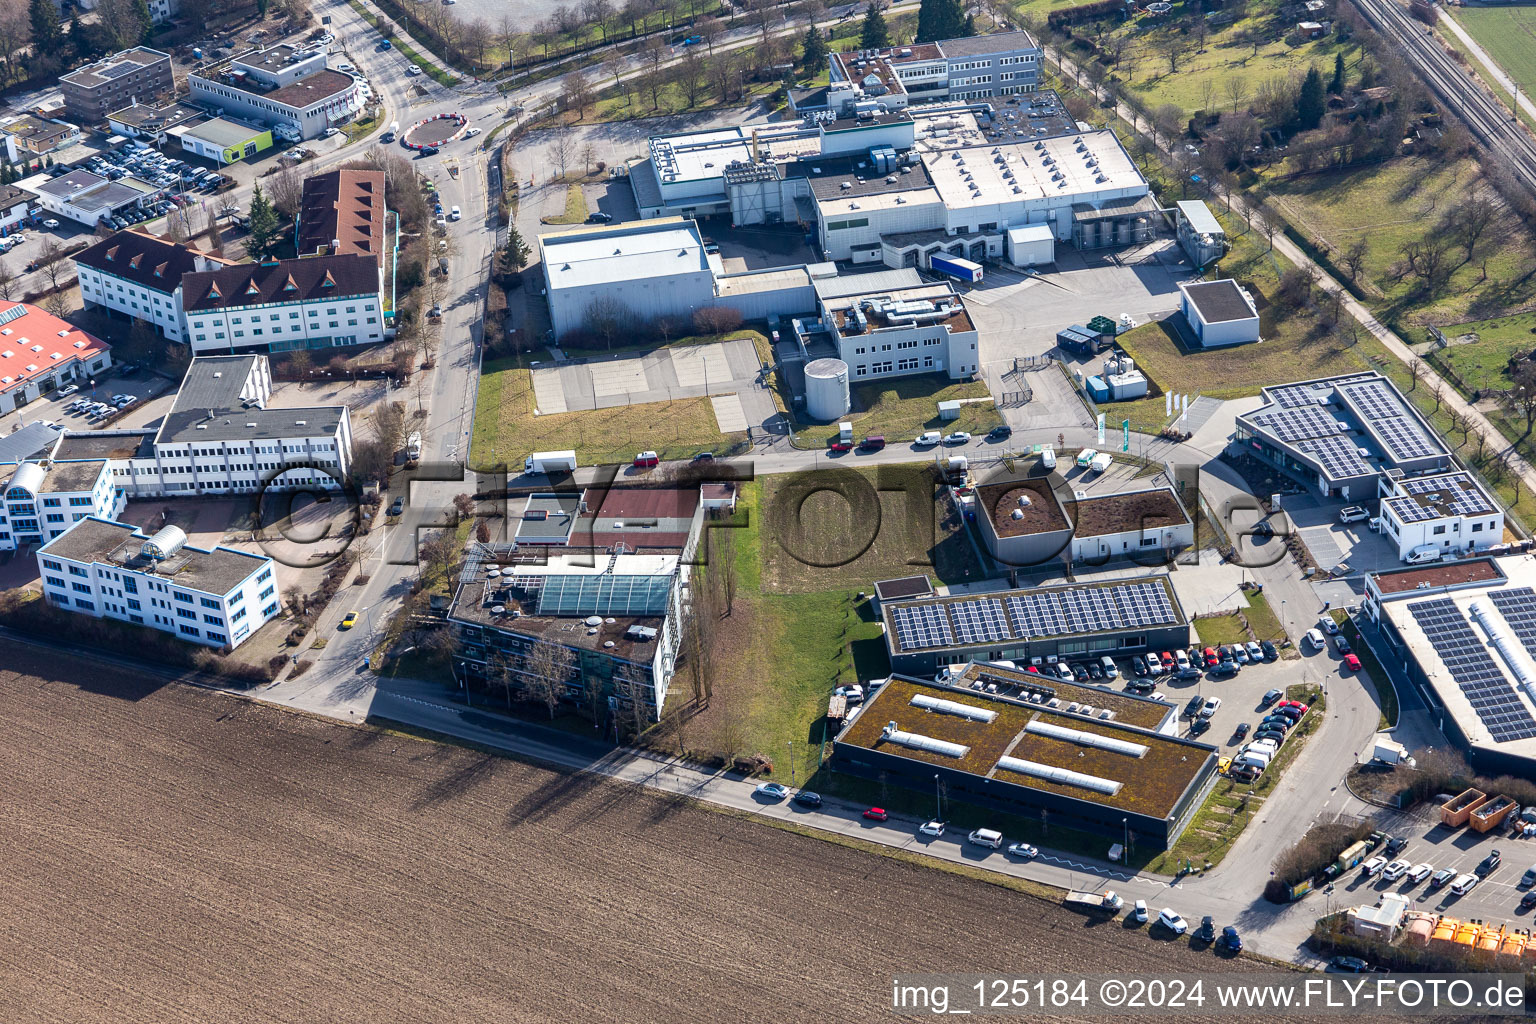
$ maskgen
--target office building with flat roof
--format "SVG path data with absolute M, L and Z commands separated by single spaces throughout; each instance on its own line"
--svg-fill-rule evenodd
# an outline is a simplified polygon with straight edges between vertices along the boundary
M 136 102 L 149 102 L 172 95 L 174 88 L 172 60 L 169 54 L 142 45 L 85 65 L 61 77 L 59 81 L 67 115 L 81 124 L 94 125 L 105 121 L 110 113 Z
M 354 77 L 328 68 L 324 47 L 306 51 L 287 44 L 247 51 L 231 58 L 204 63 L 188 75 L 191 102 L 219 109 L 236 118 L 270 127 L 275 135 L 293 142 L 315 138 L 330 127 L 350 120 L 364 106 L 360 86 Z

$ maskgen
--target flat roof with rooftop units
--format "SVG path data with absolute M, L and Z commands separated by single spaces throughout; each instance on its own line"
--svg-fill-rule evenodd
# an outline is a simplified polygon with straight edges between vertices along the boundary
M 1129 830 L 1134 839 L 1165 850 L 1176 839 L 1215 780 L 1216 749 L 1208 745 L 1157 732 L 1178 715 L 1174 705 L 1097 687 L 1064 683 L 988 664 L 972 664 L 946 684 L 895 675 L 876 690 L 835 740 L 831 765 L 838 770 L 931 793 L 935 771 L 939 773 L 951 798 L 1119 839 Z
M 1144 194 L 1149 186 L 1112 131 L 1100 130 L 1040 139 L 925 153 L 922 160 L 940 196 L 949 209 L 1033 200 L 1055 200 L 1083 194 L 1096 194 L 1118 190 Z
M 271 560 L 266 557 L 222 546 L 204 550 L 183 543 L 170 558 L 152 559 L 144 554 L 144 542 L 150 538 L 136 527 L 91 516 L 79 521 L 63 534 L 44 545 L 39 551 L 83 563 L 98 563 L 161 576 L 178 585 L 213 594 L 226 594 Z

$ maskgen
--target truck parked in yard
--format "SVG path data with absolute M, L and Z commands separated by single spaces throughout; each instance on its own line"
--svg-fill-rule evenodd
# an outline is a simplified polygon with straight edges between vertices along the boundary
M 525 459 L 524 473 L 529 475 L 540 474 L 546 475 L 559 472 L 574 472 L 577 467 L 576 454 L 574 450 L 561 450 L 559 451 L 537 452 L 533 453 Z
M 1373 761 L 1388 765 L 1396 765 L 1401 764 L 1410 767 L 1415 767 L 1415 759 L 1408 754 L 1407 749 L 1403 744 L 1384 737 L 1377 737 L 1374 742 L 1371 759 Z
M 979 264 L 961 257 L 935 252 L 930 258 L 930 266 L 933 271 L 970 283 L 980 283 L 984 276 L 984 268 Z

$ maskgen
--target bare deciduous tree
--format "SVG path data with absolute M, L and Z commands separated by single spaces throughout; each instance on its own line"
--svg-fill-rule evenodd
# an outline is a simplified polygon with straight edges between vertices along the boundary
M 552 641 L 541 638 L 531 646 L 525 660 L 530 691 L 536 699 L 545 704 L 552 720 L 576 664 L 575 655 L 570 649 Z
M 1244 77 L 1239 75 L 1229 75 L 1226 82 L 1226 95 L 1231 107 L 1231 112 L 1236 113 L 1248 96 L 1248 84 Z

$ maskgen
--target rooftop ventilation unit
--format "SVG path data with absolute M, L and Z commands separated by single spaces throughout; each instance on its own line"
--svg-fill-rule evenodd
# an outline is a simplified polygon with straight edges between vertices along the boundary
M 1061 784 L 1075 786 L 1112 796 L 1118 793 L 1123 783 L 1035 762 L 1009 757 L 1001 757 L 996 764 L 1002 769 Z
M 971 748 L 967 745 L 950 742 L 899 730 L 895 721 L 891 721 L 882 731 L 881 737 L 883 741 L 905 746 L 909 748 L 956 758 L 966 757 Z
M 1143 758 L 1150 748 L 1146 745 L 1104 736 L 1098 734 L 1043 722 L 1031 721 L 1025 727 L 1026 732 L 1069 742 L 1082 746 L 1118 753 L 1137 758 Z M 1084 708 L 1082 713 L 1089 714 L 1093 709 Z M 1100 713 L 1113 713 L 1100 708 Z
M 992 710 L 976 707 L 958 702 L 922 694 L 915 694 L 909 704 L 923 709 L 939 713 L 954 715 L 972 720 L 991 723 L 996 717 L 997 713 Z

